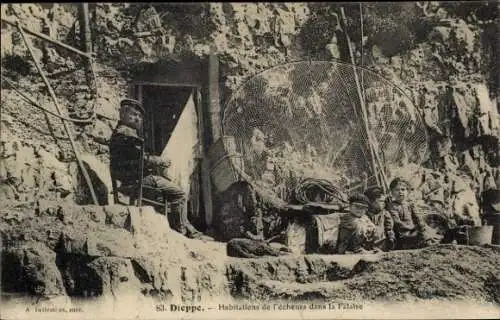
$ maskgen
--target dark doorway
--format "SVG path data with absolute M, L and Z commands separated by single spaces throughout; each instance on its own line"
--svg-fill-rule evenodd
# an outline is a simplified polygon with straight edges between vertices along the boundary
M 156 155 L 160 155 L 169 140 L 190 95 L 194 89 L 190 87 L 176 87 L 153 85 L 143 86 L 142 95 L 143 104 L 146 112 L 145 121 L 145 126 L 146 152 Z

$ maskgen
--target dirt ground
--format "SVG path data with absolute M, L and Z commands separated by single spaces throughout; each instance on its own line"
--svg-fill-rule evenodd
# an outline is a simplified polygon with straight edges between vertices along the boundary
M 355 276 L 344 282 L 345 288 L 365 299 L 409 300 L 418 299 L 464 299 L 482 301 L 495 301 L 500 304 L 500 289 L 499 285 L 500 275 L 500 248 L 495 247 L 460 246 L 456 245 L 442 245 L 419 250 L 394 252 L 383 257 L 378 262 L 365 264 Z

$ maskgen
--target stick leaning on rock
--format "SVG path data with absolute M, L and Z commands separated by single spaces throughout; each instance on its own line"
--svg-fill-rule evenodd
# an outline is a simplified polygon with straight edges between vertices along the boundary
M 44 82 L 54 103 L 54 104 L 59 115 L 62 116 L 61 109 L 54 91 L 48 80 L 45 75 L 40 65 L 36 59 L 31 45 L 28 40 L 19 21 L 17 23 L 17 27 L 30 54 L 38 71 Z M 89 175 L 80 157 L 76 147 L 75 142 L 71 134 L 71 131 L 66 121 L 61 118 L 66 134 L 68 135 L 72 149 L 74 153 L 78 164 L 81 170 L 87 185 L 90 191 L 92 199 L 94 204 L 98 205 L 99 203 L 96 195 Z

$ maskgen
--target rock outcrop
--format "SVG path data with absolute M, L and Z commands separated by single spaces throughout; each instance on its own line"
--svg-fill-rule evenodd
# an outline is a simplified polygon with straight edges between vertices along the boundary
M 9 294 L 22 294 L 53 299 L 68 297 L 75 301 L 82 299 L 97 299 L 106 303 L 116 303 L 124 298 L 133 303 L 144 301 L 195 303 L 215 300 L 226 301 L 259 300 L 294 300 L 309 299 L 326 301 L 330 299 L 392 300 L 431 299 L 437 298 L 454 299 L 466 298 L 481 302 L 498 302 L 496 291 L 500 257 L 500 251 L 497 246 L 484 247 L 444 245 L 415 250 L 363 255 L 295 255 L 251 259 L 227 258 L 224 243 L 190 240 L 171 230 L 164 216 L 155 212 L 151 207 L 102 206 L 84 206 L 64 205 L 45 202 L 35 211 L 28 208 L 3 208 L 0 222 L 2 241 L 2 292 Z M 13 219 L 7 213 L 18 212 L 17 218 Z
M 90 152 L 106 165 L 108 150 L 106 144 L 117 119 L 119 102 L 127 93 L 127 73 L 140 64 L 194 57 L 204 58 L 210 53 L 217 53 L 220 61 L 222 103 L 246 78 L 278 64 L 313 56 L 324 59 L 333 35 L 339 52 L 346 51 L 336 6 L 301 4 L 199 4 L 191 6 L 165 5 L 96 4 L 91 6 L 93 43 L 98 58 L 95 67 L 96 83 L 87 83 L 82 72 L 82 59 L 71 54 L 61 60 L 62 50 L 45 51 L 47 43 L 34 41 L 35 52 L 40 51 L 39 60 L 61 61 L 55 71 L 48 71 L 61 104 L 73 115 L 84 119 L 94 110 L 96 118 L 92 124 L 74 126 L 78 144 L 82 151 Z M 472 5 L 469 18 L 459 5 L 440 4 L 423 9 L 414 3 L 393 7 L 394 16 L 387 20 L 380 18 L 378 6 L 365 7 L 366 22 L 364 37 L 364 65 L 377 71 L 406 90 L 417 104 L 428 127 L 430 142 L 430 160 L 424 166 L 453 178 L 464 175 L 476 196 L 484 189 L 498 187 L 500 176 L 497 168 L 499 159 L 497 88 L 491 84 L 495 53 L 490 27 L 495 22 L 481 16 L 487 14 Z M 51 116 L 48 126 L 42 112 L 30 106 L 8 88 L 2 88 L 2 123 L 11 136 L 18 139 L 42 141 L 50 149 L 55 146 L 50 130 L 54 131 L 61 155 L 56 157 L 63 162 L 72 161 L 74 156 L 57 119 Z M 19 18 L 35 31 L 46 32 L 59 40 L 75 45 L 79 35 L 76 13 L 77 8 L 71 5 L 24 5 L 11 4 L 2 6 L 2 17 L 10 19 Z M 21 87 L 28 88 L 46 109 L 54 110 L 24 46 L 13 28 L 8 27 L 2 34 L 2 62 L 8 75 L 18 79 Z M 384 48 L 377 41 L 385 32 L 399 32 L 408 35 L 408 41 L 394 36 L 395 50 Z M 345 7 L 349 16 L 347 29 L 360 54 L 356 38 L 359 26 L 353 21 L 357 8 Z M 21 61 L 26 65 L 26 75 L 19 74 Z M 188 29 L 182 17 L 193 21 Z M 13 56 L 19 63 L 11 65 Z M 72 181 L 76 187 L 83 181 Z M 326 47 L 317 47 L 324 42 Z M 341 59 L 350 59 L 340 54 Z M 406 19 L 407 12 L 413 13 Z M 398 31 L 397 24 L 403 25 Z
M 81 206 L 43 201 L 36 209 L 22 208 L 5 208 L 1 215 L 3 267 L 3 291 L 32 294 L 80 297 L 107 297 L 118 299 L 121 291 L 128 295 L 131 291 L 138 297 L 145 296 L 183 301 L 197 301 L 204 297 L 223 294 L 227 288 L 223 280 L 225 255 L 224 245 L 216 243 L 205 244 L 199 240 L 188 241 L 170 229 L 166 218 L 154 211 L 152 207 L 100 206 Z

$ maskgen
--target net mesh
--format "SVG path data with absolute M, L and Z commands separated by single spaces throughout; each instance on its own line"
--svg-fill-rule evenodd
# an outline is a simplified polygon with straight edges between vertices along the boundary
M 244 160 L 241 169 L 247 179 L 259 187 L 273 190 L 280 198 L 287 200 L 292 190 L 304 179 L 327 179 L 346 192 L 352 191 L 362 186 L 380 185 L 383 180 L 382 172 L 388 178 L 392 169 L 412 163 L 420 164 L 426 156 L 428 138 L 424 124 L 415 106 L 402 90 L 372 71 L 352 65 L 328 61 L 308 61 L 291 63 L 272 68 L 251 78 L 232 95 L 224 109 L 223 126 L 224 135 L 234 137 L 238 151 Z

